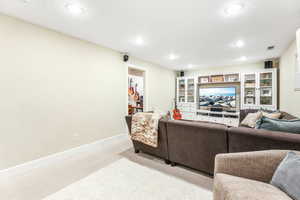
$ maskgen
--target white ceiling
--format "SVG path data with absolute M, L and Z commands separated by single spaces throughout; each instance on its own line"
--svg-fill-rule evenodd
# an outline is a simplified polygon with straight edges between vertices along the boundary
M 295 37 L 296 28 L 300 27 L 300 0 L 184 0 L 81 0 L 31 0 L 26 4 L 21 0 L 0 0 L 0 12 L 23 19 L 32 23 L 46 27 L 123 52 L 128 52 L 132 55 L 173 69 L 185 69 L 189 66 L 197 68 L 202 67 L 228 65 L 245 62 L 254 62 L 273 57 L 279 57 Z M 228 5 L 241 1 L 245 8 L 240 14 L 234 17 L 224 17 L 224 10 Z M 65 5 L 71 2 L 78 2 L 86 9 L 82 15 L 74 16 L 69 13 Z M 232 48 L 232 43 L 238 40 L 242 40 L 246 43 L 243 48 Z M 135 43 L 137 37 L 142 37 L 145 44 L 140 46 Z M 171 52 L 179 57 L 174 60 L 167 59 Z M 275 45 L 277 49 L 270 51 L 265 49 L 271 45 Z M 238 61 L 241 56 L 247 56 L 247 61 Z

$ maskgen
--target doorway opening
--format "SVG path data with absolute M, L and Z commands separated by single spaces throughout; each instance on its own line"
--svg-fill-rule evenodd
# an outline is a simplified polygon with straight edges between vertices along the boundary
M 132 115 L 138 112 L 144 112 L 145 108 L 145 79 L 146 71 L 144 70 L 133 67 L 128 67 L 128 115 Z

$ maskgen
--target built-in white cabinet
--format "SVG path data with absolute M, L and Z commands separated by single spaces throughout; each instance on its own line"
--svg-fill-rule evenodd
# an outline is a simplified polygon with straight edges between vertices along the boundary
M 180 111 L 183 119 L 191 120 L 207 121 L 224 124 L 230 126 L 238 126 L 239 120 L 240 109 L 258 109 L 277 110 L 277 69 L 273 68 L 274 69 L 264 69 L 260 71 L 245 73 L 235 73 L 208 75 L 200 75 L 193 77 L 181 77 L 177 78 L 177 88 L 176 99 L 177 107 Z M 236 101 L 234 109 L 230 109 L 226 108 L 220 111 L 202 108 L 200 105 L 199 91 L 197 92 L 201 86 L 206 87 L 216 87 L 222 88 L 225 84 L 227 88 L 231 86 L 236 88 Z
M 241 90 L 241 109 L 260 109 L 277 110 L 277 69 L 267 69 L 259 72 L 247 73 L 242 73 Z
M 177 78 L 177 102 L 180 103 L 195 103 L 196 99 L 196 79 L 193 77 L 179 77 L 181 78 Z
M 194 118 L 196 111 L 196 91 L 197 79 L 193 77 L 179 77 L 181 78 L 177 78 L 177 97 L 176 101 L 178 109 L 180 110 L 182 115 L 183 119 L 192 120 L 194 120 Z

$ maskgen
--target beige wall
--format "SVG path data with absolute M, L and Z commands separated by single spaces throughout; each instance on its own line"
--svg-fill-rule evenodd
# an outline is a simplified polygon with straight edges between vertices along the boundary
M 264 62 L 257 62 L 259 63 L 246 64 L 227 66 L 214 67 L 210 67 L 194 70 L 190 70 L 185 72 L 185 75 L 188 76 L 206 75 L 209 74 L 228 73 L 245 72 L 249 72 L 258 71 L 262 69 L 264 69 Z
M 297 52 L 296 44 L 295 40 L 290 46 L 284 53 L 281 58 L 280 63 L 280 109 L 295 115 L 295 116 L 300 117 L 300 108 L 299 104 L 300 98 L 300 91 L 295 91 L 295 84 L 296 62 L 296 58 L 295 56 Z
M 127 111 L 126 99 L 127 95 L 127 82 L 126 77 L 127 69 L 118 52 L 86 42 L 5 16 L 0 15 L 0 56 L 0 119 L 1 123 L 0 130 L 1 137 L 0 144 L 0 169 L 6 168 L 84 144 L 89 143 L 108 137 L 127 132 L 124 117 Z M 171 108 L 174 95 L 174 72 L 134 58 L 132 64 L 146 68 L 148 75 L 148 106 L 161 110 L 167 110 Z

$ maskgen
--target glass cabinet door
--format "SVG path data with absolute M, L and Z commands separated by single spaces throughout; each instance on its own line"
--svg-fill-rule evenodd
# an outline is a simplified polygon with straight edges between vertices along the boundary
M 195 98 L 195 80 L 191 78 L 192 79 L 187 79 L 187 102 L 194 102 Z
M 256 92 L 256 85 L 257 81 L 256 74 L 254 73 L 252 74 L 245 74 L 244 79 L 244 104 L 247 105 L 256 105 L 257 101 Z
M 260 104 L 263 105 L 272 105 L 273 99 L 272 95 L 273 81 L 272 72 L 268 72 L 264 73 L 260 73 L 260 87 L 259 85 L 260 93 Z
M 185 96 L 186 88 L 186 84 L 185 79 L 179 79 L 178 82 L 178 101 L 181 102 L 185 102 Z

